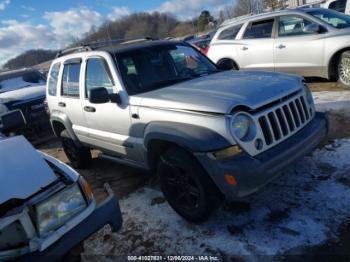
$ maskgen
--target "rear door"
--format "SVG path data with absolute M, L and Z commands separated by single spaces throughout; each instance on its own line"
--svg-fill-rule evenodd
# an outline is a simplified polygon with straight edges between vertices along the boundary
M 237 40 L 237 46 L 238 62 L 240 69 L 247 70 L 274 70 L 273 57 L 273 46 L 274 18 L 269 18 L 265 19 L 251 22 L 247 25 L 243 34 L 240 40 Z
M 324 55 L 325 33 L 308 34 L 303 31 L 305 27 L 313 22 L 299 15 L 287 15 L 279 17 L 278 24 L 274 46 L 275 68 L 276 71 L 299 74 L 305 76 L 317 76 L 322 75 L 323 70 L 325 69 L 324 64 Z
M 83 142 L 87 142 L 88 135 L 87 128 L 87 124 L 83 113 L 81 101 L 81 83 L 80 79 L 81 75 L 81 68 L 82 58 L 79 57 L 66 60 L 63 64 L 62 79 L 61 77 L 60 95 L 57 101 L 58 110 L 65 113 L 72 124 L 73 131 L 79 139 L 79 140 Z

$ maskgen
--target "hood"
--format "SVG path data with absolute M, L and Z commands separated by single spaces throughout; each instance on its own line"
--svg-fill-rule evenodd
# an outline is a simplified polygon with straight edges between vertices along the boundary
M 0 205 L 7 201 L 17 199 L 22 200 L 26 199 L 52 183 L 58 179 L 52 170 L 40 155 L 24 137 L 21 136 L 0 140 Z
M 17 101 L 28 100 L 45 96 L 46 94 L 46 86 L 44 85 L 40 85 L 36 86 L 32 86 L 19 89 L 2 93 L 0 93 L 0 103 L 8 103 L 13 101 Z
M 234 107 L 239 106 L 246 106 L 252 109 L 258 108 L 298 90 L 302 88 L 301 77 L 279 73 L 269 72 L 254 72 L 226 71 L 201 77 L 157 90 L 138 95 L 140 99 L 140 106 L 175 109 L 227 114 L 231 112 Z

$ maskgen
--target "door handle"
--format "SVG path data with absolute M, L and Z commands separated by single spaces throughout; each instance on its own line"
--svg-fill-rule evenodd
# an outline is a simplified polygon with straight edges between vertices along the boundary
M 244 46 L 244 47 L 241 48 L 242 51 L 245 51 L 249 49 L 249 48 Z
M 60 102 L 59 101 L 58 106 L 62 107 L 66 107 L 66 104 L 64 102 Z
M 94 107 L 89 106 L 85 106 L 84 109 L 86 112 L 96 112 L 96 108 Z
M 281 44 L 277 46 L 276 47 L 276 48 L 281 49 L 287 48 L 286 47 L 286 46 L 282 44 Z

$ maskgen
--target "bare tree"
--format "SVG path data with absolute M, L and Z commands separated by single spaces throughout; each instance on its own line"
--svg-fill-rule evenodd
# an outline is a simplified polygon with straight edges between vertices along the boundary
M 280 8 L 284 8 L 286 5 L 286 1 L 284 0 L 266 0 L 262 1 L 264 2 L 264 7 L 268 9 L 274 10 Z
M 225 8 L 224 13 L 225 13 L 227 18 L 231 18 L 238 17 L 243 15 L 259 13 L 263 11 L 263 5 L 262 1 L 264 0 L 237 0 L 233 6 L 228 6 Z

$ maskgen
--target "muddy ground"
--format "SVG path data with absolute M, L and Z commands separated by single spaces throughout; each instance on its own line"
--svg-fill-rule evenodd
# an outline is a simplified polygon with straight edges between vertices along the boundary
M 93 159 L 91 168 L 87 170 L 78 170 L 88 181 L 92 186 L 98 200 L 102 200 L 104 196 L 103 184 L 108 182 L 118 197 L 123 200 L 128 198 L 130 194 L 141 191 L 148 188 L 156 188 L 157 186 L 155 181 L 150 174 L 144 171 L 126 166 L 106 160 L 98 158 L 99 151 L 93 151 Z M 349 237 L 350 231 L 350 227 L 345 220 L 339 231 L 338 238 L 332 239 L 312 248 L 297 249 L 300 255 L 300 252 L 307 254 L 312 258 L 318 258 L 317 254 L 332 254 L 335 252 L 342 254 L 342 258 L 349 259 L 350 242 Z M 323 145 L 329 144 L 333 139 L 350 137 L 350 117 L 349 112 L 335 111 L 329 112 L 330 126 L 330 134 Z M 37 145 L 39 149 L 67 163 L 69 163 L 62 149 L 58 140 L 53 139 L 43 144 Z M 339 84 L 318 79 L 306 79 L 312 91 L 350 91 L 342 88 Z M 143 238 L 135 233 L 135 223 L 132 221 L 125 221 L 122 232 L 124 241 L 139 241 Z M 293 251 L 289 251 L 289 253 L 279 256 L 277 260 L 293 260 L 294 256 L 290 256 L 290 254 L 294 255 Z M 103 236 L 105 242 L 111 242 L 110 238 L 119 239 L 107 233 Z M 117 253 L 116 247 L 121 245 L 109 245 L 112 254 Z M 153 201 L 163 203 L 165 199 L 155 197 L 155 199 L 150 200 L 153 204 Z M 95 235 L 88 242 L 88 246 L 93 242 Z M 147 255 L 147 249 L 140 251 Z M 215 250 L 208 252 L 215 255 Z M 230 228 L 234 231 L 240 228 Z M 244 208 L 244 201 L 243 204 L 238 206 Z M 277 216 L 282 214 L 274 214 Z M 130 227 L 129 229 L 124 227 Z

